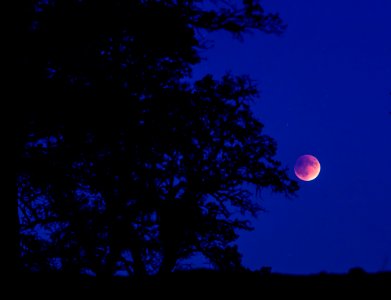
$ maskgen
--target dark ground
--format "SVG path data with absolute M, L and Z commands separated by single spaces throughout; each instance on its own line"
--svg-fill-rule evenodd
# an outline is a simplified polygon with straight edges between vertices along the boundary
M 224 273 L 207 270 L 199 270 L 175 272 L 165 277 L 152 277 L 141 281 L 124 277 L 117 277 L 110 284 L 106 281 L 100 283 L 95 277 L 83 276 L 73 276 L 56 273 L 45 274 L 39 273 L 19 274 L 16 279 L 16 285 L 19 292 L 46 292 L 50 290 L 58 291 L 56 293 L 75 291 L 82 291 L 92 293 L 97 293 L 110 291 L 121 294 L 138 290 L 152 291 L 153 289 L 198 291 L 203 290 L 216 290 L 226 293 L 230 291 L 280 291 L 316 289 L 321 290 L 342 289 L 355 291 L 360 290 L 383 291 L 391 293 L 391 272 L 373 273 L 367 273 L 358 269 L 345 274 L 329 274 L 325 273 L 313 275 L 288 275 L 255 271 L 253 272 L 248 271 L 232 273 Z

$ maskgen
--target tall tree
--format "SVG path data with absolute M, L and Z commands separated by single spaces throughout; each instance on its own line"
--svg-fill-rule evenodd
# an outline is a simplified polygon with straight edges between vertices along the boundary
M 277 148 L 274 140 L 262 133 L 262 123 L 251 113 L 251 103 L 257 96 L 257 89 L 248 77 L 228 74 L 218 80 L 209 75 L 193 83 L 189 81 L 192 66 L 199 62 L 203 41 L 198 34 L 199 30 L 227 30 L 240 38 L 245 31 L 253 29 L 269 33 L 281 33 L 284 28 L 278 15 L 265 13 L 258 1 L 245 0 L 235 6 L 235 1 L 130 1 L 55 0 L 51 1 L 32 1 L 21 30 L 20 58 L 17 63 L 21 88 L 29 90 L 34 100 L 27 101 L 19 113 L 17 132 L 17 169 L 20 209 L 22 216 L 24 237 L 31 237 L 30 230 L 45 225 L 49 236 L 44 246 L 49 265 L 56 261 L 62 269 L 81 271 L 86 268 L 105 278 L 114 274 L 121 265 L 134 274 L 163 273 L 170 272 L 180 260 L 200 252 L 221 269 L 234 269 L 240 267 L 240 256 L 234 243 L 239 229 L 251 229 L 247 213 L 254 215 L 261 209 L 252 199 L 248 186 L 252 185 L 259 189 L 270 188 L 277 192 L 292 194 L 298 189 L 296 183 L 287 177 L 286 171 L 274 157 Z

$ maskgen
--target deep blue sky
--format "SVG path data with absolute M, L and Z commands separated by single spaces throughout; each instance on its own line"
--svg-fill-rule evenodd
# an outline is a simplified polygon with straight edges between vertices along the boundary
M 278 158 L 288 167 L 293 177 L 293 166 L 297 157 L 303 154 L 313 154 L 319 159 L 322 169 L 318 178 L 310 182 L 301 182 L 297 198 L 287 199 L 280 195 L 272 195 L 265 191 L 259 200 L 268 211 L 254 221 L 255 231 L 242 234 L 239 242 L 245 265 L 255 270 L 263 266 L 272 266 L 272 271 L 301 274 L 326 272 L 345 272 L 353 267 L 360 266 L 371 272 L 391 269 L 391 114 L 391 49 L 391 0 L 321 0 L 317 1 L 299 0 L 264 0 L 266 10 L 278 12 L 289 26 L 283 36 L 278 37 L 257 33 L 246 37 L 243 43 L 224 33 L 213 34 L 209 37 L 215 40 L 214 48 L 203 53 L 207 60 L 196 68 L 195 76 L 209 72 L 220 76 L 229 69 L 235 74 L 249 74 L 256 80 L 261 91 L 261 97 L 254 107 L 254 112 L 265 125 L 265 132 L 276 139 L 279 145 Z

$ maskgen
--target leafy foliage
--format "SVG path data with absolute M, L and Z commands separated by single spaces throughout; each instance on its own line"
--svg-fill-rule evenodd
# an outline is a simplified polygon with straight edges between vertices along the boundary
M 131 1 L 53 0 L 31 2 L 31 8 L 23 7 L 25 13 L 19 29 L 21 39 L 18 46 L 20 58 L 17 63 L 21 88 L 29 90 L 32 99 L 25 102 L 18 113 L 17 140 L 17 170 L 19 211 L 25 262 L 30 267 L 37 262 L 27 253 L 44 253 L 41 264 L 79 273 L 87 270 L 105 278 L 122 269 L 139 276 L 159 272 L 170 272 L 180 260 L 200 252 L 218 268 L 224 270 L 240 268 L 240 256 L 234 243 L 239 229 L 251 230 L 247 214 L 255 216 L 261 208 L 252 200 L 249 184 L 259 189 L 266 188 L 289 195 L 297 190 L 297 184 L 287 177 L 286 171 L 274 157 L 276 153 L 276 141 L 262 133 L 263 124 L 251 113 L 251 103 L 257 96 L 257 90 L 249 77 L 227 74 L 219 80 L 208 75 L 192 84 L 189 79 L 193 65 L 199 62 L 203 43 L 197 31 L 227 30 L 240 37 L 246 30 L 254 29 L 270 33 L 280 33 L 284 27 L 278 15 L 266 14 L 258 2 L 245 0 L 238 6 L 202 1 Z M 41 244 L 38 231 L 46 229 L 47 237 Z M 42 248 L 32 246 L 36 241 Z

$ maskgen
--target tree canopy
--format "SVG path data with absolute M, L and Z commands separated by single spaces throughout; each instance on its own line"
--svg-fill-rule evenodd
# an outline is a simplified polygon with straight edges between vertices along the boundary
M 207 73 L 201 80 L 191 81 L 192 67 L 199 62 L 204 43 L 199 31 L 227 30 L 240 38 L 248 29 L 278 34 L 285 28 L 277 14 L 266 13 L 258 1 L 134 1 L 53 0 L 49 1 L 33 1 L 20 8 L 20 21 L 16 28 L 20 38 L 16 43 L 19 92 L 28 91 L 29 97 L 22 102 L 17 114 L 17 193 L 21 240 L 21 260 L 25 268 L 41 270 L 59 269 L 71 272 L 92 272 L 107 279 L 120 269 L 139 276 L 173 271 L 178 262 L 200 252 L 221 270 L 234 270 L 241 267 L 240 255 L 235 244 L 239 230 L 250 230 L 249 215 L 255 216 L 262 208 L 253 200 L 250 186 L 260 189 L 269 188 L 276 192 L 292 196 L 298 187 L 275 156 L 277 147 L 273 139 L 262 132 L 264 126 L 252 113 L 251 104 L 258 96 L 257 88 L 249 77 L 228 74 L 218 79 Z

